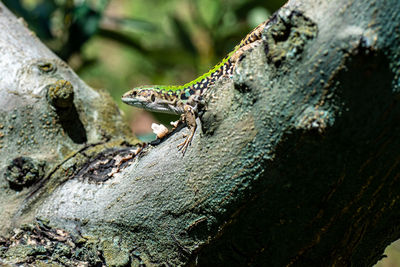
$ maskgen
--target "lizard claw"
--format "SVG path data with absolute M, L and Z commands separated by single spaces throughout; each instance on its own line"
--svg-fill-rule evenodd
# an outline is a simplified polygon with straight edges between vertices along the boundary
M 186 124 L 190 130 L 190 134 L 185 136 L 186 137 L 185 141 L 177 146 L 179 151 L 181 151 L 183 155 L 184 155 L 189 145 L 190 145 L 194 135 L 197 127 L 196 120 L 196 116 L 193 107 L 186 105 L 185 108 L 185 112 L 182 117 L 182 119 Z
M 180 151 L 181 151 L 183 155 L 184 155 L 189 145 L 190 145 L 194 135 L 195 131 L 195 128 L 193 131 L 193 128 L 190 134 L 191 135 L 187 135 L 185 141 L 177 146 L 179 152 Z

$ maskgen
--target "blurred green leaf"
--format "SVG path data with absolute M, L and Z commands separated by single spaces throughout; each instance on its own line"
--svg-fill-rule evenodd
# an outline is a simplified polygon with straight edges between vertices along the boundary
M 187 31 L 185 22 L 181 21 L 178 17 L 174 16 L 175 17 L 172 17 L 173 26 L 180 44 L 182 45 L 185 50 L 192 54 L 197 54 L 197 51 L 193 43 L 192 44 L 191 36 L 188 31 Z
M 249 11 L 247 18 L 248 21 L 251 28 L 254 28 L 260 24 L 268 18 L 271 14 L 266 8 L 259 6 L 257 6 Z
M 119 28 L 119 30 L 140 31 L 154 32 L 158 29 L 157 28 L 153 23 L 141 19 L 127 18 L 120 18 L 107 16 L 103 19 L 111 21 L 114 24 Z
M 125 45 L 131 48 L 133 48 L 145 54 L 149 52 L 140 44 L 139 40 L 137 40 L 132 37 L 131 36 L 119 31 L 112 30 L 100 28 L 98 34 L 101 36 L 120 43 Z
M 197 7 L 201 17 L 208 29 L 212 29 L 220 20 L 223 13 L 222 10 L 221 3 L 220 1 L 210 0 L 196 0 L 196 7 Z

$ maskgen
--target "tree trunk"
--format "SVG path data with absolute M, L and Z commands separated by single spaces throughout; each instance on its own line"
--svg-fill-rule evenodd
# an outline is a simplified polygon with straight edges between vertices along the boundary
M 60 60 L 46 48 L 0 4 L 0 70 L 0 168 L 2 177 L 0 201 L 1 229 L 4 236 L 15 227 L 14 234 L 1 240 L 0 263 L 36 263 L 47 260 L 55 264 L 106 264 L 110 266 L 164 265 L 311 266 L 369 266 L 377 262 L 386 246 L 399 237 L 398 222 L 400 215 L 400 104 L 400 2 L 396 0 L 360 1 L 340 0 L 336 1 L 292 0 L 278 11 L 264 31 L 262 41 L 239 61 L 232 79 L 224 77 L 213 87 L 193 142 L 184 156 L 176 149 L 187 129 L 181 129 L 158 144 L 145 146 L 141 151 L 123 123 L 118 110 L 106 94 L 89 88 Z M 34 224 L 20 226 L 24 222 L 32 222 L 35 217 L 42 218 Z M 42 250 L 37 248 L 42 240 L 48 241 Z

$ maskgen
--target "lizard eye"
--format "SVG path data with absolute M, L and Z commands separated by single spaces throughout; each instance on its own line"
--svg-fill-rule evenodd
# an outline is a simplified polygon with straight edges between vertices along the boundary
M 133 91 L 132 93 L 133 97 L 136 97 L 137 95 L 137 91 Z
M 154 102 L 155 102 L 156 99 L 155 94 L 152 94 L 150 98 L 151 101 Z

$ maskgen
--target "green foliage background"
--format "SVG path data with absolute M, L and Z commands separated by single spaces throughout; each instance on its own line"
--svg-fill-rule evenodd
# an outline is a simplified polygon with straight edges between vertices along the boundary
M 71 65 L 80 76 L 91 86 L 108 90 L 119 105 L 127 114 L 131 114 L 132 108 L 122 104 L 120 100 L 121 95 L 131 87 L 146 84 L 180 84 L 190 81 L 205 72 L 225 56 L 249 31 L 268 18 L 270 14 L 283 4 L 282 0 L 261 1 L 257 0 L 171 0 L 167 1 L 157 0 L 96 0 L 2 0 L 12 11 L 26 20 L 29 26 L 50 48 Z

